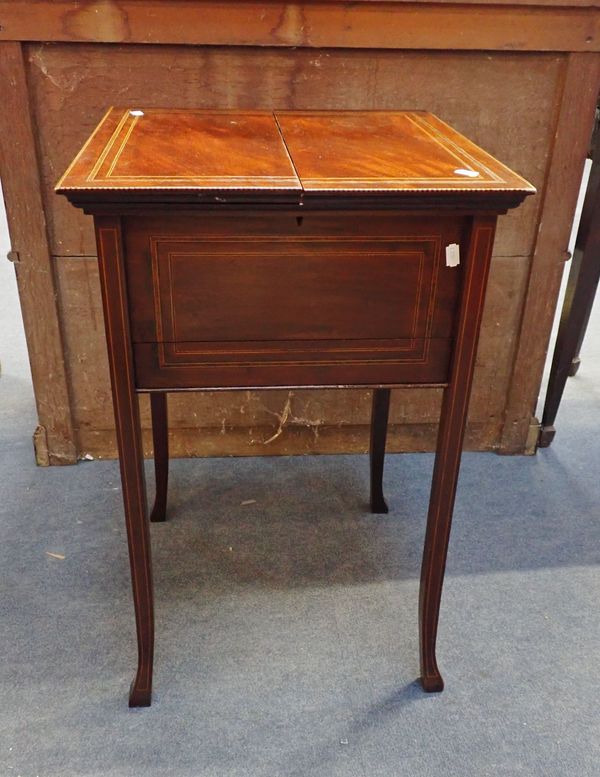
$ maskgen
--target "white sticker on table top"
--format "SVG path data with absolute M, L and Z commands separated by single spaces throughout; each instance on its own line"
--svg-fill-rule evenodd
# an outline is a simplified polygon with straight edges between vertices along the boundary
M 462 168 L 454 169 L 454 174 L 472 178 L 475 178 L 479 176 L 479 172 L 471 169 Z

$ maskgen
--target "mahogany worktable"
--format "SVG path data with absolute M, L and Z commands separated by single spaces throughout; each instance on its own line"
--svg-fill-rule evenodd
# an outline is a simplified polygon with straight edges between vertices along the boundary
M 157 493 L 151 520 L 165 520 L 168 470 L 166 392 L 187 390 L 283 387 L 374 387 L 371 433 L 371 505 L 373 512 L 387 512 L 382 483 L 390 387 L 412 385 L 445 387 L 422 565 L 420 600 L 421 681 L 426 692 L 443 690 L 435 653 L 440 600 L 469 397 L 497 216 L 536 191 L 530 184 L 431 114 L 420 112 L 274 112 L 187 111 L 111 108 L 55 188 L 75 205 L 94 215 L 125 509 L 138 640 L 138 668 L 130 693 L 131 707 L 151 704 L 154 629 L 150 542 L 137 393 L 151 393 Z

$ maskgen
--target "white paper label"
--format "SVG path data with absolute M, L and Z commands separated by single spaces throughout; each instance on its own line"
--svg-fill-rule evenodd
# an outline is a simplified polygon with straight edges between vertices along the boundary
M 455 243 L 451 243 L 446 248 L 446 267 L 454 267 L 459 265 L 460 261 L 459 245 Z

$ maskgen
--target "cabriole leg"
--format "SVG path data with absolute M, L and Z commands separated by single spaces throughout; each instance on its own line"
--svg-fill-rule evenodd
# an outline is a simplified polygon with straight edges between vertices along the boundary
M 154 634 L 153 597 L 149 522 L 147 512 L 145 480 L 138 397 L 136 393 L 126 300 L 126 286 L 120 225 L 118 217 L 96 217 L 96 232 L 109 361 L 124 503 L 138 646 L 138 664 L 136 674 L 130 690 L 129 705 L 133 707 L 151 705 Z
M 436 661 L 436 643 L 441 596 L 454 503 L 480 324 L 495 227 L 495 217 L 475 217 L 473 221 L 464 270 L 462 301 L 449 381 L 444 393 L 433 476 L 421 573 L 419 605 L 421 670 L 421 680 L 424 690 L 431 692 L 443 690 L 444 684 Z
M 387 432 L 391 390 L 387 389 L 373 389 L 371 424 L 370 447 L 370 494 L 371 512 L 376 513 L 388 513 L 388 507 L 383 494 L 383 475 Z

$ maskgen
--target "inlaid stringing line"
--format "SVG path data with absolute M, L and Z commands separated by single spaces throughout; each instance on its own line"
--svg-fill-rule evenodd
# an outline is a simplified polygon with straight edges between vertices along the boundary
M 311 353 L 310 349 L 306 347 L 287 348 L 269 348 L 271 347 L 244 349 L 225 349 L 217 350 L 219 342 L 211 343 L 215 346 L 215 350 L 198 349 L 184 349 L 178 348 L 178 342 L 169 342 L 164 344 L 171 346 L 176 355 L 195 355 L 214 356 L 217 361 L 222 356 L 282 354 L 293 353 Z M 409 338 L 399 338 L 403 343 L 378 348 L 374 346 L 366 346 L 328 347 L 324 345 L 320 350 L 324 353 L 394 353 L 398 351 L 405 351 L 409 352 L 415 350 L 415 346 L 411 344 L 404 345 L 403 341 Z M 421 340 L 424 338 L 414 338 L 414 340 Z M 322 344 L 328 341 L 317 341 Z
M 366 252 L 357 250 L 337 252 L 337 255 L 342 256 L 348 255 L 353 256 L 363 255 L 372 256 L 390 256 L 394 258 L 417 253 L 419 263 L 417 287 L 417 297 L 413 319 L 411 339 L 417 339 L 416 335 L 418 324 L 422 292 L 422 279 L 424 268 L 425 252 L 416 250 L 410 251 L 395 251 L 391 250 L 385 251 L 370 251 Z M 167 262 L 168 280 L 170 292 L 170 319 L 171 325 L 170 330 L 176 343 L 181 340 L 177 335 L 176 315 L 173 294 L 173 259 L 192 257 L 215 256 L 215 251 L 205 251 L 183 252 L 168 252 Z M 264 256 L 263 252 L 228 252 L 226 256 Z M 285 258 L 301 258 L 305 256 L 303 252 L 299 251 L 285 253 Z M 432 273 L 432 281 L 429 293 L 429 300 L 435 285 L 435 278 Z M 436 239 L 429 241 L 422 240 L 418 242 L 433 242 L 435 247 Z M 406 239 L 398 242 L 408 242 Z M 273 252 L 270 256 L 277 256 Z M 428 307 L 431 308 L 431 302 Z
M 122 330 L 126 330 L 128 318 L 123 299 L 124 293 L 121 265 L 122 258 L 118 231 L 114 228 L 101 227 L 98 231 L 100 244 L 102 249 L 102 260 L 100 264 L 104 286 L 108 299 L 110 284 L 107 274 L 106 257 L 110 254 L 104 250 L 104 235 L 109 234 L 114 244 L 115 276 L 119 301 L 119 313 Z M 132 392 L 133 378 L 131 372 L 131 359 L 125 358 L 125 366 L 129 411 L 132 428 L 136 428 L 136 421 L 133 409 L 134 396 Z M 130 534 L 133 535 L 133 526 L 129 512 L 133 503 L 130 491 L 128 478 L 122 478 L 122 484 L 126 502 L 129 507 L 125 509 L 125 517 Z M 137 611 L 141 606 L 139 582 L 137 572 L 138 568 L 136 565 L 136 574 L 132 575 L 132 587 Z M 107 314 L 106 323 L 110 343 L 115 343 L 115 336 L 112 329 L 111 317 Z M 144 492 L 143 484 L 139 477 L 139 467 L 135 467 L 137 486 L 140 494 Z M 119 369 L 111 346 L 109 352 L 114 374 Z M 144 678 L 145 684 L 139 688 L 140 692 L 149 689 L 149 680 L 148 667 L 146 671 Z M 146 583 L 146 590 L 151 590 L 151 582 L 148 576 L 147 564 L 143 564 Z M 146 560 L 148 555 L 144 534 L 142 531 L 142 554 Z M 122 408 L 119 402 L 114 402 L 115 409 L 117 416 L 122 417 Z M 140 628 L 136 616 L 136 629 L 139 645 L 140 639 Z M 135 450 L 135 455 L 139 456 L 139 450 Z M 111 305 L 110 300 L 107 304 L 107 310 Z M 119 422 L 118 429 L 123 425 Z
M 261 176 L 239 175 L 224 175 L 226 176 L 196 174 L 187 176 L 180 175 L 172 176 L 157 176 L 135 175 L 127 175 L 121 174 L 116 176 L 112 177 L 112 181 L 125 180 L 142 180 L 165 181 L 211 180 L 218 181 L 226 180 L 245 181 L 245 180 L 252 181 L 258 177 L 262 180 L 267 180 L 288 181 L 298 183 L 298 181 L 292 176 L 260 175 Z M 114 162 L 111 168 L 114 169 Z M 107 173 L 107 180 L 109 176 Z
M 472 238 L 473 242 L 469 255 L 469 274 L 464 307 L 461 311 L 462 317 L 460 331 L 457 337 L 458 351 L 453 358 L 456 365 L 460 364 L 465 346 L 464 338 L 467 322 L 466 311 L 470 305 L 471 291 L 475 274 L 475 260 L 478 255 L 480 238 L 483 232 L 488 232 L 486 252 L 489 252 L 489 243 L 494 229 L 490 227 L 477 226 L 475 234 Z M 435 547 L 437 535 L 439 530 L 439 517 L 443 506 L 440 499 L 433 517 L 433 533 L 431 546 Z M 480 319 L 486 287 L 487 271 L 486 276 L 480 286 L 476 315 Z M 451 453 L 448 448 L 450 434 L 447 433 L 435 456 L 450 456 Z M 451 405 L 447 417 L 452 419 L 459 392 L 454 390 Z M 431 582 L 434 570 L 430 562 L 427 577 L 426 591 L 431 591 Z M 472 342 L 469 363 L 472 364 L 475 354 L 476 342 Z M 454 460 L 462 455 L 462 445 L 454 454 Z M 461 395 L 460 399 L 464 405 L 468 400 L 467 396 Z M 443 480 L 447 479 L 447 466 L 443 476 Z M 432 626 L 437 630 L 438 618 Z M 439 487 L 441 492 L 444 483 L 440 483 Z M 455 376 L 451 375 L 453 385 Z
M 463 155 L 465 159 L 469 160 L 474 169 L 482 169 L 494 182 L 503 183 L 504 179 L 494 172 L 482 162 L 474 157 L 450 138 L 443 136 L 439 130 L 423 117 L 419 116 L 417 117 L 408 117 L 418 126 L 436 142 L 454 156 L 459 158 L 456 153 L 453 153 L 449 147 L 456 149 Z
M 133 131 L 139 120 L 139 117 L 136 115 L 131 122 L 119 147 L 115 154 L 107 172 L 105 175 L 105 179 L 109 179 Z
M 86 179 L 86 180 L 90 182 L 94 181 L 97 174 L 105 160 L 127 120 L 129 116 L 129 112 L 125 111 L 113 133 L 110 138 Z
M 445 142 L 440 137 L 435 135 L 429 130 L 434 128 L 427 123 L 424 127 L 420 116 L 417 120 L 417 115 L 410 114 L 406 114 L 406 119 L 410 122 L 423 134 L 427 135 L 436 144 L 455 159 L 463 167 L 468 166 L 466 163 L 467 157 L 461 155 L 451 148 L 448 148 Z
M 57 184 L 55 189 L 60 189 L 64 181 L 70 174 L 73 169 L 92 142 L 95 137 L 101 129 L 109 115 L 113 109 L 111 106 L 106 112 L 100 122 L 71 163 Z
M 519 188 L 514 186 L 514 190 L 522 190 L 524 189 L 533 190 L 534 188 L 532 184 L 521 176 L 516 173 L 504 164 L 487 152 L 484 151 L 485 156 L 493 160 L 493 161 L 501 170 L 506 172 L 511 180 L 516 178 L 521 180 L 523 185 Z M 452 132 L 456 133 L 456 130 L 437 116 L 435 118 Z M 457 145 L 455 141 L 448 139 L 448 142 Z M 435 132 L 442 132 L 435 127 Z M 477 149 L 481 152 L 483 149 Z

